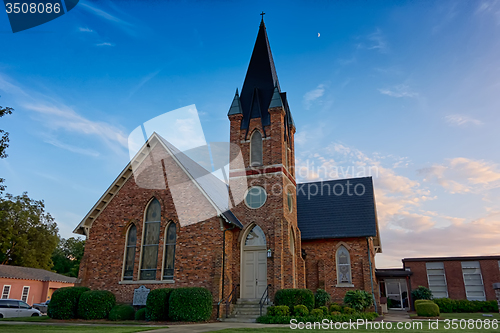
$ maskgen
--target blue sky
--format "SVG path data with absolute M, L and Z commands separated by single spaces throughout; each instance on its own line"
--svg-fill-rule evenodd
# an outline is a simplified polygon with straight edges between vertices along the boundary
M 196 104 L 206 141 L 224 141 L 229 139 L 229 124 L 226 115 L 236 89 L 241 87 L 258 29 L 261 10 L 266 12 L 265 21 L 282 90 L 286 91 L 297 128 L 296 153 L 298 171 L 308 170 L 300 180 L 305 181 L 352 176 L 352 169 L 373 168 L 378 212 L 384 254 L 377 256 L 377 267 L 400 266 L 401 257 L 449 255 L 487 255 L 500 253 L 500 161 L 498 129 L 500 125 L 500 1 L 288 1 L 284 2 L 172 1 L 81 1 L 70 13 L 36 28 L 12 34 L 6 14 L 0 14 L 0 35 L 2 46 L 0 61 L 0 105 L 14 107 L 15 113 L 1 119 L 0 128 L 10 132 L 9 158 L 0 161 L 0 175 L 5 178 L 9 193 L 19 194 L 26 190 L 32 198 L 45 200 L 47 210 L 56 218 L 62 237 L 67 237 L 128 162 L 127 137 L 137 126 L 168 111 Z

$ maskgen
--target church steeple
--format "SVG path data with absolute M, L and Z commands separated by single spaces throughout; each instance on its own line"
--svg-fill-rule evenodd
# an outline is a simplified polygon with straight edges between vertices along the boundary
M 240 98 L 243 117 L 241 124 L 241 129 L 248 129 L 251 118 L 261 118 L 262 125 L 266 126 L 270 125 L 270 118 L 268 109 L 276 86 L 280 91 L 279 83 L 271 51 L 264 21 L 262 19 L 260 25 L 256 41 L 254 47 L 241 93 Z

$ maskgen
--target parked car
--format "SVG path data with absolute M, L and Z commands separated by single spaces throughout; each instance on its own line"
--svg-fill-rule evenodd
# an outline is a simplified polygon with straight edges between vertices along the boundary
M 48 305 L 50 301 L 50 300 L 45 301 L 47 302 L 33 304 L 33 306 L 32 307 L 38 310 L 43 313 L 47 313 Z
M 33 317 L 41 315 L 40 311 L 31 307 L 31 306 L 24 302 L 19 300 L 9 299 L 0 299 L 0 318 L 24 317 Z

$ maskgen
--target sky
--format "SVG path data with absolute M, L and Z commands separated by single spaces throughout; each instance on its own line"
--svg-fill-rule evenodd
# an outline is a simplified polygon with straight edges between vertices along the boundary
M 377 268 L 400 267 L 403 257 L 478 255 L 500 254 L 500 152 L 499 147 L 500 109 L 500 1 L 209 1 L 85 1 L 52 22 L 13 34 L 6 14 L 0 14 L 0 105 L 14 107 L 14 113 L 0 119 L 0 127 L 10 133 L 9 157 L 0 161 L 0 176 L 6 179 L 7 192 L 17 195 L 25 191 L 34 199 L 43 199 L 47 209 L 56 219 L 62 237 L 73 237 L 72 231 L 129 162 L 128 137 L 134 130 L 150 120 L 172 110 L 195 105 L 203 132 L 203 139 L 209 142 L 229 140 L 228 112 L 236 88 L 241 89 L 263 10 L 273 56 L 282 90 L 286 91 L 296 126 L 296 159 L 298 180 L 302 182 L 373 175 L 383 253 L 376 256 Z

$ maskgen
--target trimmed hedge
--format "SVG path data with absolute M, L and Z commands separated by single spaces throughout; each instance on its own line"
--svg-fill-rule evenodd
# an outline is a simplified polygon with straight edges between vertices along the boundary
M 438 306 L 441 313 L 460 313 L 483 312 L 498 312 L 498 305 L 496 301 L 477 301 L 461 300 L 457 300 L 446 298 L 441 298 L 433 300 Z
M 257 323 L 274 324 L 290 324 L 291 319 L 295 319 L 299 322 L 318 322 L 319 317 L 311 315 L 302 317 L 300 316 L 266 316 L 268 315 L 257 318 Z M 378 317 L 378 314 L 374 312 L 364 312 L 362 313 L 357 313 L 350 315 L 342 314 L 332 315 L 320 317 L 322 321 L 325 319 L 330 320 L 333 322 L 349 322 L 349 320 L 355 321 L 359 319 L 365 319 L 371 321 Z
M 283 306 L 272 306 L 268 307 L 267 311 L 267 315 L 270 316 L 289 316 L 290 314 L 289 307 L 287 306 L 281 305 Z
M 50 318 L 55 319 L 72 319 L 77 318 L 78 314 L 78 303 L 81 295 L 85 292 L 89 291 L 90 289 L 86 287 L 64 287 L 56 290 L 53 294 L 50 302 L 49 303 L 47 313 Z
M 414 303 L 415 307 L 419 304 L 425 303 L 429 303 L 429 302 L 433 303 L 433 301 L 425 299 L 419 299 L 421 300 L 416 300 Z
M 350 307 L 344 306 L 346 307 L 342 307 L 341 312 L 341 313 L 346 314 L 353 314 L 357 312 L 356 310 Z
M 164 321 L 168 319 L 169 303 L 169 299 L 170 295 L 174 289 L 168 288 L 163 288 L 159 289 L 155 289 L 150 291 L 147 297 L 146 304 L 146 320 L 151 321 Z
M 307 316 L 309 315 L 309 311 L 307 307 L 304 305 L 300 305 L 302 304 L 294 306 L 293 313 L 295 316 L 299 316 L 304 317 L 302 316 Z
M 331 299 L 331 297 L 325 290 L 321 289 L 317 289 L 316 293 L 314 294 L 315 300 L 315 307 L 318 308 L 326 305 Z
M 315 317 L 322 318 L 324 315 L 323 311 L 321 309 L 317 308 L 311 311 L 310 315 Z
M 440 314 L 439 307 L 433 302 L 423 302 L 419 303 L 415 306 L 416 308 L 417 315 L 423 317 L 438 317 Z
M 323 313 L 323 315 L 330 315 L 330 313 L 327 307 L 326 306 L 322 306 L 317 308 L 320 309 Z
M 142 321 L 146 320 L 146 308 L 142 308 L 138 310 L 137 311 L 135 314 L 135 320 L 138 321 Z
M 103 319 L 108 318 L 109 313 L 112 308 L 116 305 L 116 299 L 113 293 L 109 291 L 101 290 L 96 290 L 92 291 L 87 291 L 81 294 L 80 299 L 78 303 L 78 316 L 83 319 L 89 320 L 90 319 Z
M 292 311 L 296 305 L 305 305 L 310 312 L 314 307 L 314 295 L 311 290 L 305 289 L 281 289 L 276 292 L 274 300 L 274 304 L 279 305 L 284 305 L 288 306 Z
M 212 295 L 208 289 L 199 287 L 188 287 L 184 288 L 178 288 L 173 290 L 170 295 L 169 304 L 169 316 L 171 320 L 189 322 L 206 321 L 211 317 L 212 309 Z
M 132 305 L 125 304 L 121 304 L 123 305 L 117 305 L 113 307 L 109 313 L 109 320 L 115 321 L 128 320 L 134 320 L 135 318 L 135 310 Z
M 333 304 L 331 304 L 329 309 L 330 313 L 333 312 L 337 312 L 341 313 L 342 311 L 342 307 L 339 305 L 335 303 Z

